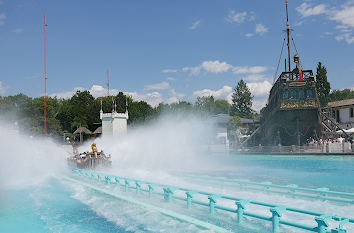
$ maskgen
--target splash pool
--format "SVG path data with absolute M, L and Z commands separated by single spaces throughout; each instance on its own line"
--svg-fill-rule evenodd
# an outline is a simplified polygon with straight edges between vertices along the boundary
M 191 224 L 176 220 L 153 211 L 115 199 L 111 197 L 75 184 L 61 180 L 58 174 L 50 177 L 39 183 L 20 188 L 8 187 L 3 188 L 0 203 L 0 232 L 208 232 Z M 325 187 L 335 191 L 354 192 L 354 158 L 333 156 L 312 157 L 304 156 L 259 155 L 237 156 L 221 155 L 217 156 L 206 156 L 203 164 L 211 164 L 186 171 L 213 176 L 221 176 L 231 178 L 246 178 L 250 180 L 260 182 L 269 181 L 273 183 L 282 185 L 295 184 L 302 187 L 316 188 Z M 236 195 L 251 199 L 282 205 L 286 205 L 350 217 L 354 215 L 354 205 L 302 198 L 294 198 L 281 195 L 262 192 L 246 191 L 241 191 L 236 188 L 207 181 L 203 182 L 175 175 L 174 171 L 160 171 L 148 169 L 127 169 L 117 166 L 108 171 L 113 174 L 150 181 L 231 195 Z M 261 229 L 266 232 L 271 230 L 268 223 L 257 222 L 253 224 L 247 224 L 241 228 L 236 226 L 232 230 L 240 232 L 257 232 Z M 194 217 L 208 221 L 207 211 L 197 210 L 191 213 Z M 183 208 L 176 204 L 171 207 L 161 203 L 161 207 L 183 212 Z M 226 221 L 233 222 L 233 217 L 225 216 Z M 354 228 L 348 228 L 348 232 L 353 232 Z

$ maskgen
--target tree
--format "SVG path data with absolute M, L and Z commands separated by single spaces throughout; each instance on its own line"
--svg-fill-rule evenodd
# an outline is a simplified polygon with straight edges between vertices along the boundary
M 221 99 L 217 99 L 219 100 L 215 100 L 215 103 L 214 114 L 229 114 L 230 110 L 230 104 L 226 101 L 228 100 Z
M 329 99 L 328 95 L 329 95 L 331 87 L 330 88 L 330 84 L 327 80 L 327 72 L 326 67 L 322 66 L 321 62 L 319 62 L 317 67 L 316 82 L 316 87 L 317 93 L 320 103 L 321 106 L 323 107 L 327 106 Z
M 252 109 L 252 103 L 253 97 L 250 91 L 245 82 L 241 79 L 238 83 L 233 92 L 232 97 L 231 115 L 233 116 L 237 116 L 247 118 L 252 118 L 252 113 L 254 112 Z
M 153 116 L 154 110 L 147 102 L 143 101 L 136 102 L 134 101 L 129 101 L 129 98 L 128 100 L 128 106 L 129 116 L 128 123 L 133 124 L 137 124 L 145 122 L 151 119 L 152 114 Z
M 197 100 L 195 104 L 196 109 L 202 113 L 211 114 L 215 113 L 214 112 L 215 106 L 215 101 L 213 96 L 205 96 L 201 97 L 197 97 Z
M 354 97 L 354 88 L 353 90 L 349 89 L 344 89 L 342 90 L 333 90 L 329 95 L 329 102 L 342 100 L 349 99 L 353 99 Z

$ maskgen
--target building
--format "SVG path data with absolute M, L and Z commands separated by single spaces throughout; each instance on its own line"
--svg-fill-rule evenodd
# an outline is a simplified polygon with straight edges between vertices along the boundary
M 348 130 L 349 129 L 354 128 L 354 99 L 349 99 L 345 100 L 342 100 L 328 103 L 328 108 L 329 112 L 333 118 L 334 118 L 341 128 Z
M 104 137 L 108 136 L 113 137 L 127 134 L 127 122 L 129 115 L 128 116 L 128 111 L 127 109 L 125 113 L 117 113 L 115 107 L 112 113 L 103 113 L 103 111 L 101 107 L 100 114 L 100 118 L 102 121 L 102 136 Z
M 228 124 L 231 117 L 230 115 L 226 114 L 218 114 L 213 116 L 212 117 L 212 121 L 213 120 L 216 132 L 215 143 L 216 144 L 220 144 L 225 145 L 226 148 L 229 148 L 229 146 L 233 147 L 237 145 L 239 143 L 240 137 L 246 138 L 250 136 L 249 135 L 253 133 L 256 128 L 259 127 L 259 120 L 250 119 L 244 118 L 240 118 L 240 126 L 238 130 L 234 132 L 230 132 L 228 129 Z

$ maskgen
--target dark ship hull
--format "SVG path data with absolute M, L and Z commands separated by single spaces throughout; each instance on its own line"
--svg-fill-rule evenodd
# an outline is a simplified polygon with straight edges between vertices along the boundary
M 257 132 L 248 144 L 257 145 L 261 144 L 267 146 L 282 145 L 286 146 L 293 145 L 303 145 L 311 138 L 317 139 L 321 133 L 321 127 L 319 103 L 315 86 L 315 78 L 313 75 L 311 70 L 302 71 L 303 76 L 303 80 L 299 81 L 299 71 L 296 67 L 292 72 L 283 72 L 271 89 L 267 105 L 262 112 L 261 125 Z

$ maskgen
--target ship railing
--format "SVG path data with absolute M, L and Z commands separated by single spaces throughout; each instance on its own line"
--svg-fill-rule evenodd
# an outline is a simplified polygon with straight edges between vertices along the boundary
M 88 179 L 103 182 L 108 185 L 117 185 L 122 186 L 124 191 L 135 190 L 136 195 L 140 195 L 147 193 L 148 197 L 157 196 L 162 196 L 164 201 L 168 202 L 177 201 L 182 201 L 186 203 L 186 208 L 191 210 L 194 206 L 207 207 L 210 215 L 221 214 L 222 211 L 237 215 L 236 221 L 240 226 L 248 217 L 267 221 L 272 223 L 272 232 L 275 233 L 279 232 L 281 226 L 293 227 L 313 232 L 324 233 L 330 232 L 345 233 L 347 232 L 343 225 L 350 223 L 354 223 L 354 218 L 322 213 L 317 211 L 307 210 L 289 206 L 285 206 L 247 199 L 208 192 L 161 184 L 101 173 L 93 171 L 78 169 L 71 169 L 76 174 L 85 177 Z M 301 214 L 306 218 L 312 218 L 313 225 L 306 224 L 290 220 L 291 213 Z M 264 214 L 254 211 L 254 206 L 268 212 L 268 214 Z M 333 226 L 334 222 L 338 224 L 338 227 Z

